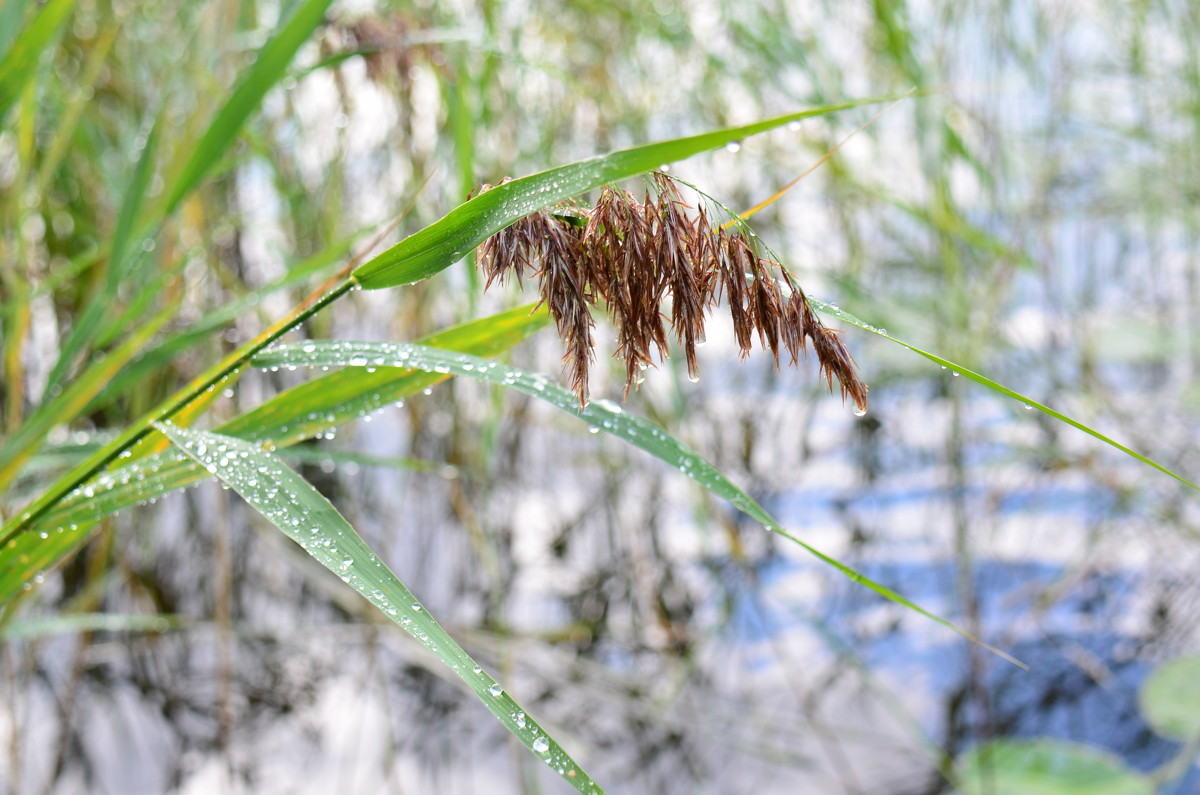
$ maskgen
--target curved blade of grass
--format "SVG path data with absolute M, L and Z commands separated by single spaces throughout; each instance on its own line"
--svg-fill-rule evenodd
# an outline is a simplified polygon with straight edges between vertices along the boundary
M 26 83 L 36 72 L 37 61 L 74 6 L 74 0 L 50 0 L 41 9 L 26 29 L 18 35 L 0 62 L 0 124 L 20 95 Z
M 450 374 L 503 385 L 544 401 L 664 461 L 767 528 L 797 544 L 823 562 L 884 598 L 922 615 L 977 643 L 1018 665 L 1023 665 L 1003 652 L 980 641 L 954 625 L 793 536 L 755 501 L 697 453 L 659 427 L 626 412 L 619 406 L 607 400 L 595 400 L 580 411 L 577 396 L 539 374 L 534 374 L 491 360 L 414 344 L 322 341 L 275 346 L 255 356 L 251 364 L 263 367 L 293 366 L 408 367 L 443 374 Z
M 95 530 L 100 519 L 126 508 L 152 500 L 207 478 L 207 472 L 173 448 L 104 471 L 71 492 L 25 530 L 9 537 L 0 548 L 0 604 L 8 603 L 39 576 L 79 549 Z M 228 422 L 219 429 L 223 433 L 282 447 L 306 440 L 318 433 L 418 393 L 450 376 L 406 369 L 380 368 L 372 374 L 359 370 L 338 370 L 281 393 L 255 409 Z M 551 322 L 545 308 L 533 313 L 527 305 L 437 332 L 423 340 L 431 345 L 490 356 L 514 345 Z
M 185 453 L 232 488 L 267 519 L 424 646 L 460 677 L 510 733 L 582 793 L 602 792 L 577 763 L 442 628 L 339 513 L 313 486 L 284 464 L 278 456 L 253 443 L 223 435 L 187 429 L 164 423 L 155 426 Z
M 728 128 L 699 135 L 648 144 L 573 163 L 499 185 L 462 204 L 433 224 L 412 235 L 353 271 L 353 276 L 365 289 L 378 289 L 415 282 L 429 277 L 459 260 L 490 236 L 527 215 L 595 188 L 657 169 L 662 165 L 681 160 L 796 121 L 895 98 L 871 98 L 806 110 L 777 117 L 750 125 Z
M 810 299 L 810 303 L 823 314 L 833 317 L 894 342 L 939 365 L 1005 396 L 1021 402 L 1027 407 L 1036 409 L 1083 432 L 1191 488 L 1200 490 L 1200 486 L 1110 437 L 1035 400 L 970 369 L 899 339 L 845 311 L 824 302 Z
M 278 445 L 294 443 L 357 417 L 361 417 L 446 379 L 448 375 L 404 367 L 398 369 L 385 366 L 370 372 L 362 370 L 332 372 L 282 393 L 268 402 L 222 426 L 221 432 L 242 438 L 273 442 Z M 484 319 L 463 324 L 426 337 L 421 341 L 428 346 L 484 356 L 505 350 L 550 324 L 550 316 L 544 307 L 533 313 L 529 304 Z
M 288 20 L 258 53 L 253 65 L 249 68 L 222 109 L 195 146 L 190 157 L 176 178 L 163 205 L 162 215 L 169 215 L 187 193 L 194 189 L 227 149 L 247 119 L 259 105 L 267 92 L 284 76 L 288 65 L 299 48 L 322 21 L 332 0 L 308 0 L 299 5 Z

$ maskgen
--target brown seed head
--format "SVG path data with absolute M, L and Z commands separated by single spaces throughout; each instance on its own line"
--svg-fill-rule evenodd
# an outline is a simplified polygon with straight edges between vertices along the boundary
M 865 410 L 867 389 L 856 373 L 854 362 L 837 333 L 822 326 L 795 280 L 774 261 L 757 256 L 750 242 L 740 232 L 711 226 L 704 207 L 691 214 L 674 181 L 657 172 L 653 178 L 657 194 L 640 202 L 626 191 L 606 186 L 592 209 L 571 208 L 533 213 L 487 239 L 479 249 L 478 261 L 488 284 L 515 276 L 519 283 L 530 273 L 536 275 L 542 304 L 547 305 L 566 347 L 564 365 L 582 407 L 587 404 L 589 370 L 594 348 L 592 308 L 598 299 L 604 299 L 617 331 L 617 356 L 624 361 L 627 370 L 626 397 L 644 368 L 654 363 L 653 349 L 662 360 L 668 352 L 666 302 L 670 295 L 669 325 L 684 349 L 689 375 L 698 376 L 696 345 L 703 339 L 705 318 L 723 294 L 730 311 L 735 338 L 743 357 L 750 353 L 754 332 L 779 365 L 780 347 L 787 350 L 794 365 L 810 342 L 829 387 L 837 377 L 843 398 L 851 397 L 859 410 Z M 783 299 L 776 271 L 782 274 L 791 293 L 786 303 Z

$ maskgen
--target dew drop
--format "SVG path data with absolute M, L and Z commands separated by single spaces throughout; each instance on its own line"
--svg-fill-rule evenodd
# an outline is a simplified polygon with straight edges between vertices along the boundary
M 588 431 L 590 434 L 594 434 L 599 433 L 600 429 L 598 426 L 590 425 L 588 427 Z
M 544 737 L 539 737 L 533 741 L 532 747 L 535 752 L 540 754 L 545 753 L 550 749 L 550 742 Z
M 741 142 L 737 141 L 734 141 L 727 143 L 725 147 L 728 152 L 733 153 L 737 153 L 741 150 L 742 146 Z
M 670 170 L 670 165 L 665 163 L 659 166 L 659 171 L 663 173 L 668 173 Z
M 868 409 L 860 407 L 856 407 L 853 411 L 854 415 L 858 417 L 862 417 L 866 415 Z
M 502 695 L 503 691 L 502 686 L 497 683 L 493 683 L 488 689 L 489 694 L 494 697 L 498 697 Z

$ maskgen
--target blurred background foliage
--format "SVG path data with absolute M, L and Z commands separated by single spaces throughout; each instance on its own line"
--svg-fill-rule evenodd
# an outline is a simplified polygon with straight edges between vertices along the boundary
M 200 184 L 173 209 L 171 192 L 231 89 L 297 2 L 2 2 L 0 52 L 13 65 L 41 21 L 48 46 L 0 79 L 0 300 L 3 518 L 14 516 L 62 472 L 200 372 L 284 314 L 392 220 L 389 243 L 431 223 L 480 186 L 625 146 L 754 120 L 805 107 L 919 88 L 753 222 L 811 294 L 1074 416 L 1185 475 L 1197 472 L 1200 345 L 1200 12 L 1190 0 L 798 3 L 774 1 L 336 3 Z M 904 350 L 847 330 L 872 394 L 872 413 L 860 420 L 822 390 L 811 367 L 776 372 L 764 356 L 738 363 L 730 334 L 711 332 L 695 385 L 671 359 L 626 404 L 686 440 L 805 538 L 1030 663 L 1024 673 L 818 568 L 656 463 L 503 390 L 455 381 L 287 452 L 475 657 L 486 660 L 606 787 L 627 792 L 946 792 L 961 784 L 953 761 L 980 741 L 1048 736 L 1105 748 L 1165 793 L 1199 787 L 1187 738 L 1157 735 L 1138 710 L 1137 690 L 1154 664 L 1196 650 L 1198 509 L 1189 490 L 1045 416 L 992 396 Z M 4 625 L 0 792 L 140 791 L 539 791 L 557 788 L 432 661 L 224 491 L 211 483 L 102 521 L 85 550 L 38 581 Z M 470 261 L 412 288 L 355 294 L 305 323 L 312 338 L 409 340 L 532 298 L 482 289 Z M 800 124 L 670 168 L 736 210 L 765 199 L 873 115 L 868 107 Z M 211 399 L 213 422 L 234 417 L 305 376 L 255 371 Z M 521 366 L 558 374 L 561 345 L 543 333 L 512 351 Z M 601 358 L 593 394 L 617 397 L 624 375 Z

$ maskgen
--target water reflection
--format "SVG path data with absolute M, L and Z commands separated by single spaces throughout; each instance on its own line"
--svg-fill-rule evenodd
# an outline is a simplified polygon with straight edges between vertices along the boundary
M 1026 673 L 872 594 L 712 500 L 673 472 L 546 409 L 509 397 L 500 417 L 522 417 L 521 433 L 502 421 L 486 459 L 474 448 L 490 394 L 476 385 L 445 386 L 322 444 L 455 463 L 456 474 L 363 468 L 351 474 L 308 463 L 304 473 L 335 500 L 435 614 L 603 781 L 617 791 L 751 791 L 942 792 L 941 756 L 994 736 L 1062 736 L 1111 748 L 1146 770 L 1175 750 L 1140 721 L 1134 695 L 1151 662 L 1185 648 L 1191 631 L 1186 605 L 1196 594 L 1168 565 L 1123 565 L 1142 519 L 1106 489 L 1067 470 L 1049 474 L 1013 463 L 1003 446 L 986 440 L 963 451 L 975 479 L 959 491 L 938 484 L 948 473 L 932 452 L 913 449 L 893 427 L 900 408 L 879 388 L 874 422 L 863 428 L 836 403 L 813 407 L 797 398 L 792 378 L 783 378 L 754 406 L 684 381 L 690 406 L 680 428 L 732 473 L 766 459 L 791 463 L 756 480 L 756 497 L 807 540 L 934 612 L 966 622 L 949 520 L 955 499 L 969 503 L 973 530 L 969 583 L 975 631 L 1032 666 Z M 417 786 L 438 791 L 521 791 L 546 772 L 521 752 L 438 664 L 322 571 L 296 576 L 312 563 L 216 487 L 202 487 L 148 509 L 122 529 L 143 539 L 107 609 L 206 615 L 224 598 L 233 619 L 149 637 L 99 634 L 86 644 L 66 638 L 9 650 L 9 660 L 25 660 L 18 710 L 38 715 L 40 730 L 22 743 L 23 781 L 112 791 L 296 791 L 355 782 L 350 791 Z M 223 522 L 229 525 L 231 577 L 219 578 L 185 561 L 211 558 Z M 810 413 L 797 429 L 775 425 L 780 412 Z M 710 404 L 734 419 L 713 436 Z M 452 404 L 458 409 L 447 423 L 430 419 Z

